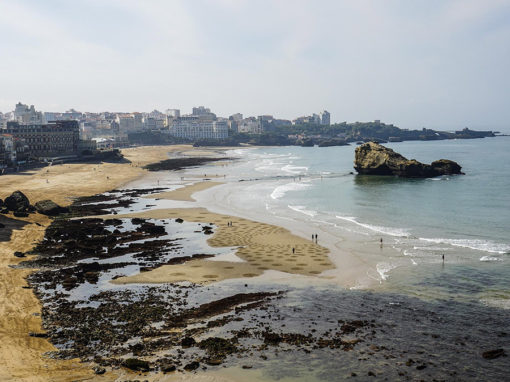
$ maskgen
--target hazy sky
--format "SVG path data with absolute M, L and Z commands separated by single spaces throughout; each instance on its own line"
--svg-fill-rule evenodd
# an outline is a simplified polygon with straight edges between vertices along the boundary
M 510 0 L 460 0 L 456 1 L 416 0 L 308 0 L 0 0 L 0 111 L 11 111 L 17 101 L 36 105 L 37 110 L 62 111 L 73 107 L 81 111 L 146 111 L 176 108 L 188 113 L 192 106 L 205 105 L 222 117 L 238 112 L 247 115 L 271 114 L 281 118 L 293 118 L 326 109 L 332 113 L 332 121 L 364 121 L 378 119 L 406 128 L 502 127 L 510 125 Z

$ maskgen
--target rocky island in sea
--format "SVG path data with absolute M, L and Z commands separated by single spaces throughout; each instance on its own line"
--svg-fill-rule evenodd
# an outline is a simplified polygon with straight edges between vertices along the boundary
M 414 159 L 409 160 L 400 154 L 391 149 L 374 142 L 368 142 L 355 148 L 355 154 L 354 167 L 359 174 L 366 175 L 394 175 L 402 177 L 415 178 L 425 178 L 446 175 L 462 174 L 460 165 L 453 161 L 445 159 L 436 160 L 430 164 L 424 164 Z

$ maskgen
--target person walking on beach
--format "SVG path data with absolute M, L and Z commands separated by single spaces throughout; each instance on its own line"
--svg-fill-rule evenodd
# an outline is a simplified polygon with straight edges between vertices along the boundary
M 318 241 L 318 234 L 315 234 L 315 242 L 317 245 Z
M 295 248 L 293 246 L 292 251 L 293 255 L 295 252 Z

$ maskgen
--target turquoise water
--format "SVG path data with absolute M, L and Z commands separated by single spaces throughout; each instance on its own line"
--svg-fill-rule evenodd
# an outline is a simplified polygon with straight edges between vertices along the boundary
M 251 186 L 251 196 L 264 202 L 268 213 L 284 216 L 297 213 L 302 215 L 302 219 L 327 224 L 340 233 L 348 231 L 362 238 L 359 242 L 376 243 L 383 237 L 385 247 L 389 246 L 392 250 L 379 254 L 377 269 L 384 288 L 401 291 L 424 298 L 441 298 L 474 299 L 493 306 L 510 308 L 510 192 L 510 149 L 510 137 L 498 137 L 488 139 L 392 143 L 386 145 L 407 157 L 428 163 L 441 158 L 455 160 L 461 165 L 466 175 L 441 177 L 430 179 L 405 179 L 393 177 L 352 175 L 355 146 L 320 148 L 284 147 L 233 151 L 242 159 L 236 170 L 239 178 L 250 179 L 257 177 L 257 186 Z

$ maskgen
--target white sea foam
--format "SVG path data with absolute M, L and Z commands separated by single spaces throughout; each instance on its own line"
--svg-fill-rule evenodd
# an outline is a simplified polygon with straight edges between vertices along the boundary
M 482 256 L 480 259 L 480 261 L 485 262 L 501 261 L 503 260 L 497 257 L 491 256 Z
M 363 227 L 372 231 L 392 236 L 399 237 L 405 237 L 409 236 L 409 230 L 402 228 L 389 227 L 381 226 L 377 226 L 364 223 L 358 222 L 355 217 L 341 216 L 336 215 L 337 218 L 343 220 L 348 221 L 357 225 Z
M 435 238 L 418 238 L 421 240 L 434 243 L 448 244 L 454 246 L 492 253 L 502 254 L 510 252 L 510 245 L 501 243 L 496 243 L 491 241 L 474 239 L 457 239 Z
M 432 246 L 415 246 L 412 248 L 416 250 L 435 251 L 447 251 L 451 249 L 446 247 Z
M 296 174 L 294 175 L 302 174 L 308 171 L 308 167 L 302 166 L 295 166 L 290 164 L 284 165 L 286 166 L 281 167 L 281 170 L 291 174 Z
M 311 217 L 315 217 L 317 215 L 317 211 L 305 209 L 307 208 L 304 206 L 296 206 L 288 205 L 289 208 L 297 212 L 298 212 L 302 213 Z
M 381 262 L 383 263 L 379 263 L 376 265 L 376 269 L 380 276 L 381 280 L 387 280 L 388 276 L 388 273 L 395 268 L 396 268 L 396 266 L 386 262 Z
M 311 187 L 311 184 L 305 183 L 289 183 L 282 185 L 275 188 L 271 194 L 271 198 L 275 200 L 278 199 L 282 198 L 287 192 L 292 191 L 302 190 Z

